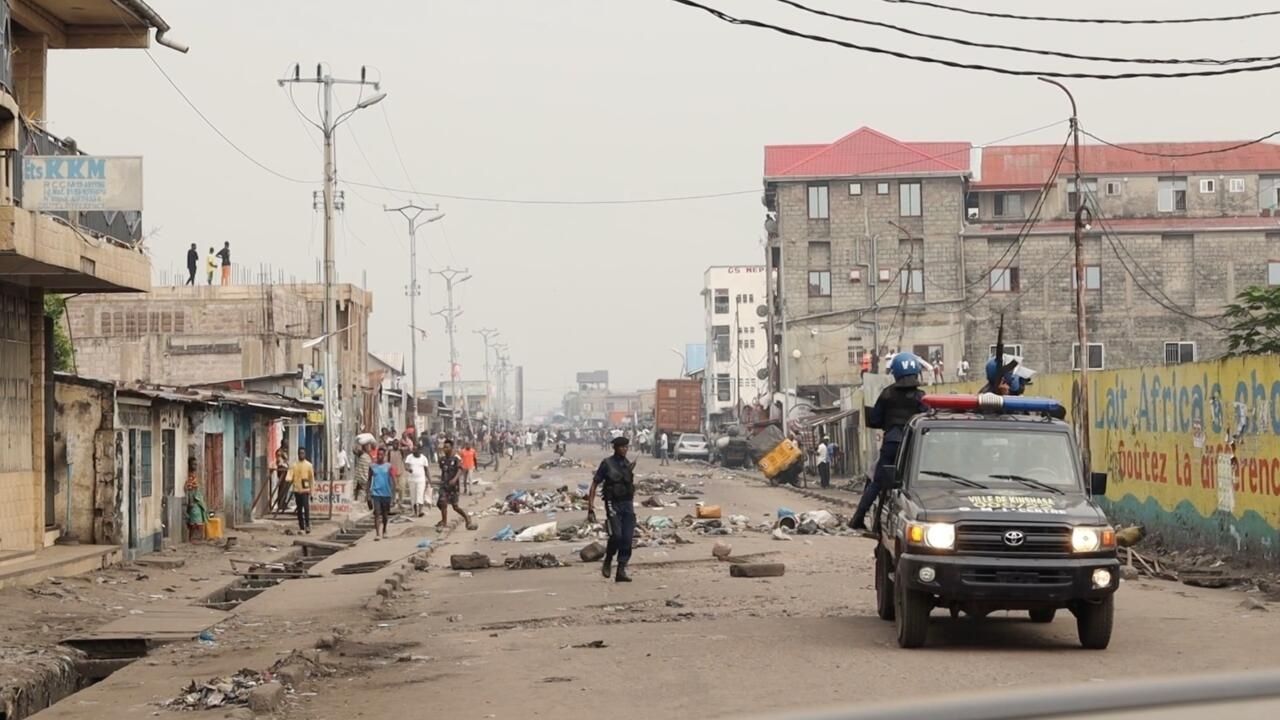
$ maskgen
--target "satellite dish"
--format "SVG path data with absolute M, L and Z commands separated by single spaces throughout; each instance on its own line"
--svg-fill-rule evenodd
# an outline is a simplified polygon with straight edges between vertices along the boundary
M 757 378 L 760 380 L 768 380 L 769 372 L 767 368 L 760 368 L 757 373 Z
M 758 317 L 764 318 L 768 316 L 769 312 L 767 305 L 762 305 L 757 306 L 756 312 Z

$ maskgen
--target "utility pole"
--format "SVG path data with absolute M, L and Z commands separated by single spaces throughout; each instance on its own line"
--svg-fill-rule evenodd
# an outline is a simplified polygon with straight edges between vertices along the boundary
M 509 367 L 509 356 L 505 354 L 509 346 L 503 345 L 495 345 L 495 354 L 498 365 L 498 374 L 499 380 L 497 392 L 500 416 L 505 422 L 507 416 L 506 395 L 506 387 L 507 375 Z
M 735 351 L 736 368 L 735 369 L 735 383 L 736 411 L 735 420 L 740 423 L 742 422 L 741 376 L 741 359 L 743 347 L 743 341 L 741 337 L 740 310 L 740 303 L 735 303 L 735 337 L 737 341 L 737 347 Z
M 1072 114 L 1069 121 L 1073 137 L 1074 153 L 1074 174 L 1073 179 L 1077 201 L 1074 215 L 1073 232 L 1075 270 L 1075 303 L 1079 374 L 1079 406 L 1074 410 L 1078 438 L 1081 447 L 1082 465 L 1086 474 L 1085 481 L 1088 485 L 1091 469 L 1091 447 L 1089 413 L 1088 350 L 1085 300 L 1086 284 L 1086 270 L 1083 253 L 1083 233 L 1087 224 L 1085 215 L 1093 215 L 1087 208 L 1085 189 L 1083 185 L 1080 154 L 1080 131 L 1076 101 L 1066 86 L 1059 82 L 1045 78 L 1040 79 L 1059 88 L 1069 97 Z
M 453 293 L 455 285 L 459 285 L 472 278 L 466 269 L 456 269 L 448 267 L 440 271 L 431 271 L 431 274 L 440 276 L 446 281 L 447 303 L 446 309 L 432 313 L 444 317 L 449 340 L 450 373 L 451 383 L 451 397 L 450 406 L 454 414 L 455 432 L 458 424 L 457 408 L 459 385 L 459 371 L 457 359 L 455 336 L 456 321 L 463 311 L 455 307 Z
M 416 325 L 416 310 L 417 298 L 421 294 L 417 280 L 416 243 L 416 231 L 426 225 L 444 218 L 444 214 L 440 213 L 419 222 L 417 218 L 425 212 L 438 212 L 439 206 L 421 207 L 414 202 L 399 207 L 389 208 L 384 205 L 384 212 L 398 212 L 408 221 L 410 258 L 410 279 L 406 291 L 410 301 L 411 371 L 411 409 L 407 412 L 406 425 L 417 427 L 417 371 L 418 367 L 417 356 L 417 331 L 413 329 Z
M 489 353 L 491 338 L 496 337 L 499 333 L 496 329 L 488 328 L 485 328 L 473 331 L 482 337 L 485 346 L 484 361 L 485 384 L 486 394 L 485 398 L 486 412 L 492 416 L 494 411 L 492 399 L 491 376 L 490 370 Z
M 337 454 L 335 439 L 334 392 L 340 384 L 335 367 L 336 308 L 333 297 L 333 288 L 336 272 L 334 254 L 335 232 L 334 221 L 336 198 L 336 174 L 333 143 L 336 128 L 356 112 L 382 101 L 386 97 L 377 81 L 368 81 L 363 66 L 358 80 L 335 78 L 322 70 L 322 64 L 317 64 L 314 78 L 301 78 L 299 64 L 295 64 L 293 77 L 278 80 L 278 85 L 310 83 L 320 85 L 323 93 L 322 115 L 319 123 L 306 119 L 321 132 L 323 139 L 324 271 L 324 295 L 323 330 L 325 334 L 323 357 L 324 373 L 323 476 L 330 487 L 329 517 L 332 517 L 334 503 L 332 489 L 336 480 L 335 461 Z M 376 93 L 360 99 L 354 107 L 334 116 L 334 89 L 335 85 L 371 86 Z

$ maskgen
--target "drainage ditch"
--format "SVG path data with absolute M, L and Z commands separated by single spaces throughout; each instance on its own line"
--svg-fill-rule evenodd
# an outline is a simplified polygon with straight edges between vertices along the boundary
M 152 649 L 171 642 L 190 641 L 192 637 L 155 636 L 144 633 L 92 633 L 65 639 L 49 658 L 50 663 L 31 668 L 25 677 L 16 678 L 14 683 L 0 687 L 0 720 L 22 720 L 99 682 L 148 654 Z M 193 603 L 197 606 L 230 612 L 244 602 L 287 581 L 312 577 L 311 569 L 321 561 L 350 547 L 373 527 L 362 524 L 341 530 L 323 539 L 313 541 L 308 538 L 285 558 L 271 562 L 232 561 L 238 576 L 236 580 Z M 337 569 L 334 573 L 371 572 L 379 568 L 370 563 L 354 563 Z

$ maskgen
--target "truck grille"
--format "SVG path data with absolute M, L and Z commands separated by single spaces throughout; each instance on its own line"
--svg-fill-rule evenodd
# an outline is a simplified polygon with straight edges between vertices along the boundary
M 1069 572 L 1061 570 L 1018 569 L 1013 570 L 990 568 L 976 568 L 962 572 L 962 579 L 966 584 L 977 585 L 1066 585 L 1071 584 L 1072 578 Z
M 979 523 L 967 522 L 958 525 L 956 532 L 956 552 L 982 555 L 1028 557 L 1066 557 L 1071 555 L 1071 530 L 1070 526 L 1003 523 Z

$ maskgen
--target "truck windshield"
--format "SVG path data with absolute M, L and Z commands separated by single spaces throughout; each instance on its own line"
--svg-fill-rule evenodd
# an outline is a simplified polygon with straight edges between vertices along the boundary
M 1074 448 L 1067 433 L 1056 432 L 1004 430 L 986 427 L 972 429 L 934 428 L 926 429 L 922 436 L 914 485 L 956 485 L 947 476 L 964 478 L 988 487 L 1011 485 L 1060 493 L 1067 490 L 1076 490 L 1081 487 L 1074 460 Z

